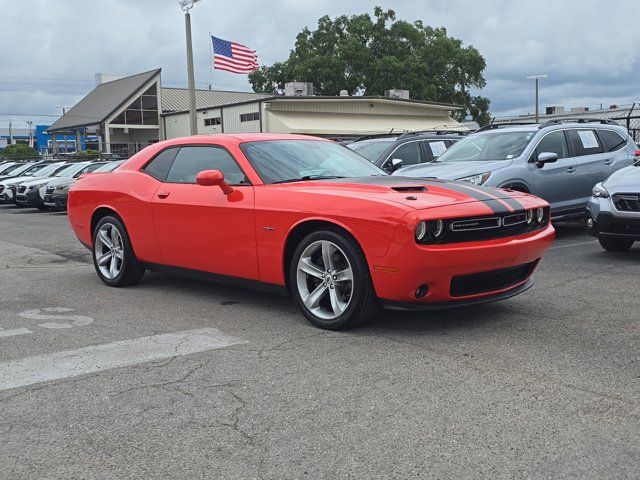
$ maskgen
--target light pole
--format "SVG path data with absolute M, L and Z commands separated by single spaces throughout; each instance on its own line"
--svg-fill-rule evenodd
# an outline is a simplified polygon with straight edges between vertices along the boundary
M 28 124 L 29 128 L 29 147 L 34 147 L 34 145 L 32 133 L 32 129 L 33 121 L 27 120 L 26 123 Z
M 546 75 L 533 75 L 531 76 L 525 77 L 530 80 L 532 79 L 535 80 L 535 122 L 538 123 L 539 119 L 539 80 L 548 78 L 548 76 Z
M 188 79 L 189 99 L 190 121 L 190 127 L 191 135 L 197 135 L 198 133 L 196 111 L 195 84 L 193 60 L 191 26 L 191 22 L 189 10 L 200 0 L 180 0 L 179 4 L 181 8 L 185 13 L 185 23 L 186 41 L 187 57 Z

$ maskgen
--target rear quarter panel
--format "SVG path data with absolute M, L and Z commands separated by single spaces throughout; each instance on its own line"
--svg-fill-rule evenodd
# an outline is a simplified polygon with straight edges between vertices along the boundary
M 88 247 L 92 246 L 91 220 L 94 213 L 101 208 L 108 208 L 115 211 L 125 224 L 136 255 L 141 261 L 158 262 L 160 257 L 154 231 L 149 202 L 161 183 L 145 174 L 136 171 L 122 170 L 117 170 L 111 173 L 100 173 L 80 178 L 70 189 L 68 200 L 68 210 L 69 220 L 73 229 L 80 241 Z

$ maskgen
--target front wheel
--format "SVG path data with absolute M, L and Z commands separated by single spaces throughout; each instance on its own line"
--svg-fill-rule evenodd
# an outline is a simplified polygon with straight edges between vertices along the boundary
M 632 246 L 634 242 L 633 240 L 610 239 L 600 238 L 599 237 L 599 241 L 601 245 L 605 250 L 615 252 L 623 252 L 629 250 Z
M 310 234 L 304 238 L 296 248 L 290 265 L 289 276 L 290 289 L 294 300 L 305 317 L 314 325 L 324 329 L 337 330 L 350 328 L 365 323 L 373 314 L 377 306 L 377 301 L 365 257 L 356 241 L 347 235 L 331 230 L 322 230 Z
M 129 286 L 139 282 L 144 274 L 145 269 L 135 256 L 128 234 L 121 220 L 114 216 L 105 216 L 96 225 L 93 236 L 93 260 L 96 271 L 101 281 L 107 285 L 115 287 Z

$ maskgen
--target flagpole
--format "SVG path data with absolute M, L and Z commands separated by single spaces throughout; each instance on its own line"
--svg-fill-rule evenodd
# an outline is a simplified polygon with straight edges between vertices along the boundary
M 210 81 L 211 79 L 210 87 L 213 91 L 214 73 L 214 53 L 213 49 L 212 34 L 210 30 L 208 33 L 209 50 L 210 52 L 209 58 L 210 62 Z

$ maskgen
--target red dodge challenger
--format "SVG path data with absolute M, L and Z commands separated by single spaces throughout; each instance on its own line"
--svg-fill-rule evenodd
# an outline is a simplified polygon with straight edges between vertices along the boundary
M 528 194 L 474 186 L 470 183 L 391 176 L 350 150 L 328 140 L 306 136 L 261 134 L 225 134 L 182 138 L 161 142 L 144 149 L 111 173 L 88 175 L 76 181 L 68 196 L 69 221 L 80 241 L 92 251 L 97 274 L 105 284 L 116 287 L 138 283 L 146 269 L 184 274 L 228 283 L 289 292 L 305 317 L 319 328 L 334 329 L 351 327 L 367 320 L 379 304 L 392 309 L 427 310 L 475 304 L 508 298 L 527 290 L 532 284 L 532 272 L 556 235 L 549 219 L 549 206 L 545 201 Z

